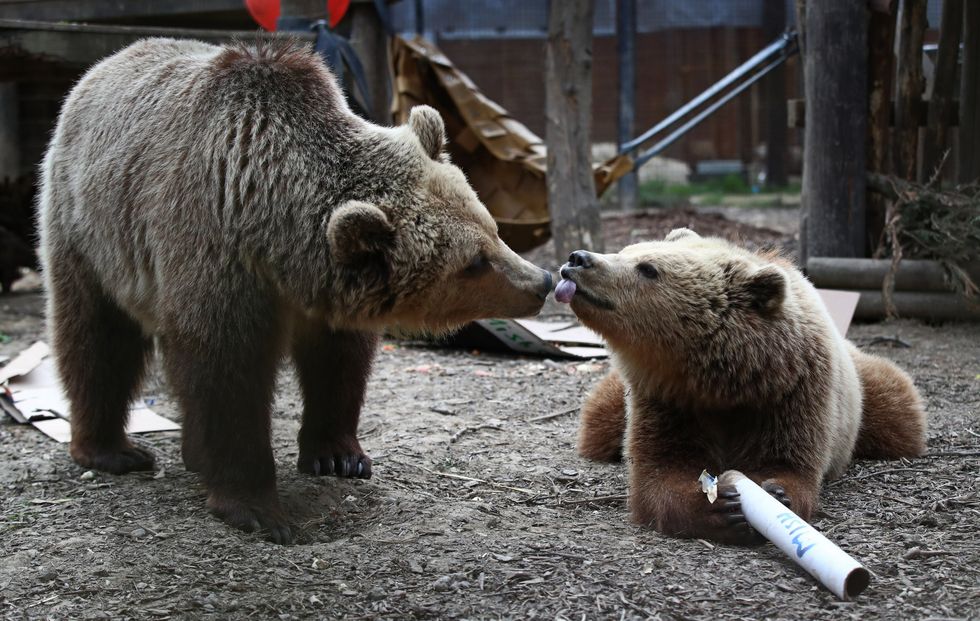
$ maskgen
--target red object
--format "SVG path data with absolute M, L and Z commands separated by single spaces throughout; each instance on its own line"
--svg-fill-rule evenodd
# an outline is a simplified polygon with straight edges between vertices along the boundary
M 328 24 L 331 29 L 335 28 L 342 20 L 348 10 L 350 4 L 350 0 L 328 0 L 327 4 Z
M 245 0 L 246 7 L 252 18 L 264 29 L 271 32 L 276 30 L 277 23 L 280 13 L 280 0 Z
M 280 0 L 245 0 L 246 7 L 252 18 L 264 29 L 271 32 L 276 30 L 278 20 L 281 11 Z M 327 0 L 327 6 L 328 24 L 331 29 L 335 28 L 342 20 L 349 8 L 350 0 Z

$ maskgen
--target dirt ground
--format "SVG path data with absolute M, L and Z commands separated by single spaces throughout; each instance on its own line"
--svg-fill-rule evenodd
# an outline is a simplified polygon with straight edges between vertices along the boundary
M 867 350 L 892 358 L 911 372 L 927 401 L 931 424 L 928 456 L 905 462 L 858 462 L 840 480 L 827 486 L 815 525 L 872 571 L 871 587 L 854 602 L 839 602 L 772 546 L 741 548 L 667 538 L 628 522 L 624 495 L 627 481 L 622 465 L 593 464 L 576 456 L 576 406 L 608 365 L 474 352 L 386 339 L 378 357 L 362 419 L 361 440 L 374 459 L 374 478 L 365 482 L 303 476 L 294 469 L 300 408 L 297 384 L 288 366 L 281 373 L 272 422 L 281 496 L 294 517 L 298 542 L 286 548 L 231 529 L 205 513 L 202 483 L 181 466 L 178 433 L 143 435 L 137 440 L 157 454 L 159 472 L 118 476 L 87 473 L 70 460 L 65 449 L 28 426 L 0 422 L 0 612 L 6 618 L 117 618 L 582 619 L 979 619 L 980 603 L 980 324 L 931 325 L 902 320 L 853 326 L 849 336 Z M 733 234 L 752 245 L 792 245 L 792 217 L 772 212 L 770 228 L 756 229 L 760 216 L 746 211 L 737 224 L 718 214 L 673 211 L 606 220 L 607 247 L 662 235 L 673 226 L 688 224 L 703 232 Z M 43 307 L 39 292 L 26 292 L 0 298 L 0 330 L 10 338 L 0 345 L 0 355 L 11 355 L 42 337 Z M 144 390 L 158 399 L 154 410 L 177 421 L 178 414 L 157 371 Z M 547 248 L 530 255 L 553 268 Z M 562 310 L 550 302 L 544 314 L 554 317 Z

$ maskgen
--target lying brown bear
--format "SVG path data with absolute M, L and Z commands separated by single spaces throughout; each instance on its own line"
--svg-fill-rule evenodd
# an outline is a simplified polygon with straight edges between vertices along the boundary
M 921 400 L 910 378 L 891 362 L 861 352 L 836 331 L 813 285 L 788 262 L 771 255 L 752 253 L 720 239 L 702 238 L 686 228 L 670 232 L 665 241 L 632 245 L 611 256 L 575 251 L 563 267 L 555 297 L 569 303 L 583 323 L 604 336 L 613 353 L 614 370 L 599 383 L 582 407 L 579 452 L 590 459 L 612 461 L 625 456 L 629 469 L 631 515 L 635 521 L 671 535 L 748 544 L 759 537 L 745 522 L 733 486 L 720 485 L 718 501 L 709 504 L 697 481 L 699 473 L 740 470 L 808 520 L 814 512 L 823 480 L 840 476 L 854 457 L 887 458 L 914 457 L 924 450 L 926 422 Z
M 333 76 L 316 55 L 298 44 L 214 46 L 198 42 L 151 39 L 138 42 L 93 67 L 67 97 L 43 165 L 40 213 L 42 248 L 54 352 L 71 404 L 71 455 L 80 465 L 116 473 L 153 468 L 153 455 L 129 442 L 124 432 L 128 404 L 137 392 L 154 340 L 162 352 L 166 376 L 183 413 L 183 459 L 188 469 L 200 471 L 208 489 L 208 508 L 229 523 L 245 530 L 266 529 L 275 542 L 292 538 L 276 492 L 269 410 L 277 367 L 284 352 L 292 355 L 305 398 L 297 467 L 310 474 L 369 478 L 372 467 L 355 434 L 379 330 L 390 323 L 437 333 L 476 318 L 535 314 L 551 288 L 551 275 L 516 256 L 498 237 L 495 223 L 457 168 L 444 156 L 444 126 L 437 112 L 424 106 L 413 109 L 407 127 L 379 127 L 352 115 Z

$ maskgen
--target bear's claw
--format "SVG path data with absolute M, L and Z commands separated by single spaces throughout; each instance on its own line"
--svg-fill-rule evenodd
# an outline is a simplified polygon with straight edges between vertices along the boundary
M 342 452 L 326 451 L 319 451 L 314 455 L 300 454 L 297 464 L 297 469 L 301 472 L 318 476 L 332 475 L 340 477 L 370 479 L 372 474 L 372 461 L 370 457 L 361 451 Z

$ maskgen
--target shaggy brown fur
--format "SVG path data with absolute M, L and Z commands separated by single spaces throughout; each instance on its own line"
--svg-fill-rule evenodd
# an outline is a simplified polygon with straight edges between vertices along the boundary
M 183 455 L 187 468 L 200 472 L 208 487 L 208 507 L 231 524 L 247 530 L 266 529 L 274 541 L 290 540 L 289 524 L 279 505 L 269 430 L 269 408 L 277 365 L 284 354 L 292 354 L 305 398 L 297 468 L 310 474 L 369 477 L 372 467 L 355 434 L 379 329 L 388 324 L 439 332 L 480 317 L 530 315 L 539 309 L 551 285 L 550 274 L 517 257 L 498 237 L 495 223 L 461 174 L 443 155 L 444 129 L 440 115 L 430 108 L 414 108 L 407 126 L 385 129 L 352 115 L 331 75 L 316 55 L 298 44 L 218 47 L 197 42 L 150 39 L 135 44 L 93 67 L 67 98 L 45 160 L 39 210 L 54 352 L 71 404 L 73 458 L 81 465 L 117 473 L 154 467 L 152 454 L 131 444 L 123 432 L 128 403 L 136 394 L 154 336 L 163 354 L 166 373 L 184 416 Z
M 633 519 L 670 535 L 709 538 L 725 542 L 746 543 L 759 539 L 743 519 L 734 487 L 721 485 L 718 501 L 710 505 L 696 480 L 703 468 L 716 474 L 739 469 L 807 520 L 813 514 L 823 480 L 840 476 L 854 455 L 893 458 L 919 455 L 924 447 L 925 418 L 920 398 L 907 375 L 891 363 L 860 352 L 838 334 L 811 284 L 785 261 L 747 252 L 722 240 L 701 238 L 686 228 L 672 232 L 664 242 L 633 245 L 615 256 L 576 252 L 560 272 L 578 286 L 571 305 L 584 324 L 604 335 L 614 353 L 615 369 L 594 390 L 583 405 L 579 449 L 583 456 L 603 460 L 614 459 L 621 448 L 630 468 L 630 506 Z

